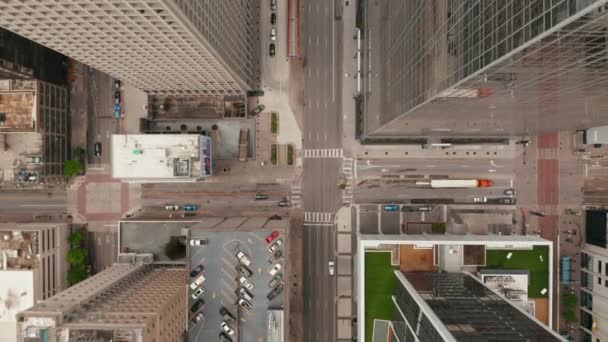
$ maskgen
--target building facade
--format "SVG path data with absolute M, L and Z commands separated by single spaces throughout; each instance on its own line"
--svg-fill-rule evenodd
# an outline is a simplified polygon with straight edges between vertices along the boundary
M 0 224 L 0 254 L 5 258 L 0 269 L 0 296 L 6 305 L 0 314 L 0 341 L 17 341 L 17 327 L 16 314 L 20 311 L 28 308 L 59 293 L 67 287 L 67 275 L 68 265 L 66 260 L 68 248 L 67 238 L 68 229 L 66 224 L 24 223 L 20 224 Z
M 139 0 L 131 1 L 89 0 L 76 3 L 66 0 L 34 1 L 11 1 L 0 2 L 0 26 L 17 33 L 72 58 L 96 68 L 151 94 L 186 95 L 239 95 L 251 87 L 254 72 L 252 46 L 255 32 L 253 18 L 254 4 L 253 0 L 213 0 L 209 1 L 187 0 Z
M 364 136 L 368 138 L 427 136 L 463 136 L 480 137 L 526 135 L 538 132 L 581 128 L 608 123 L 605 109 L 608 104 L 608 33 L 607 0 L 556 1 L 474 0 L 384 1 L 380 6 L 370 1 L 365 9 L 364 39 L 369 40 L 370 48 L 364 52 L 363 116 L 365 121 Z
M 607 243 L 608 221 L 608 210 L 587 210 L 586 215 L 586 234 L 580 261 L 581 267 L 580 282 L 579 305 L 580 341 L 587 342 L 592 342 L 608 340 L 608 247 Z
M 182 265 L 152 263 L 152 255 L 121 255 L 117 264 L 18 314 L 21 323 L 18 330 L 18 341 L 100 341 L 133 342 L 146 341 L 155 342 L 180 340 L 183 336 L 186 325 L 186 298 L 184 294 L 186 282 L 186 271 Z

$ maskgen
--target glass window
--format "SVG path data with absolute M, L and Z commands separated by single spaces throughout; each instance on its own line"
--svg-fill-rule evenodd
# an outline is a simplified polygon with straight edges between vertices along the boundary
M 601 285 L 602 281 L 602 278 L 600 277 L 598 277 L 598 285 Z
M 51 233 L 52 233 L 51 238 L 51 248 L 55 249 L 55 233 L 56 229 L 54 228 L 52 228 Z M 607 267 L 606 271 L 608 275 L 608 268 Z M 608 263 L 607 266 L 608 267 Z
M 593 296 L 589 293 L 585 291 L 580 291 L 580 294 L 581 306 L 587 308 L 588 310 L 592 310 L 592 308 Z
M 598 266 L 598 271 L 596 272 L 601 273 L 602 269 L 602 261 L 600 260 L 599 259 L 597 264 Z
M 43 229 L 41 232 L 41 239 L 40 243 L 41 247 L 41 253 L 44 253 L 45 251 L 45 236 L 46 238 L 45 232 Z
M 585 328 L 589 330 L 593 329 L 592 328 L 592 322 L 593 320 L 591 315 L 585 311 L 584 310 L 580 310 L 580 325 Z
M 592 264 L 593 260 L 592 256 L 589 255 L 583 252 L 581 252 L 581 268 L 591 270 L 590 268 Z

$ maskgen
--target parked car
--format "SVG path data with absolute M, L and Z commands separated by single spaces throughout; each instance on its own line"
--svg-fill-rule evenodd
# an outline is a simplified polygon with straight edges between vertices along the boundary
M 273 253 L 281 247 L 283 243 L 283 240 L 279 238 L 279 239 L 274 242 L 268 249 L 269 252 L 272 253 Z
M 270 23 L 271 21 L 271 25 L 276 25 L 277 18 L 277 14 L 273 12 L 272 14 L 271 12 L 271 16 L 270 19 L 271 17 Z
M 120 104 L 115 104 L 114 111 L 114 117 L 118 119 L 119 118 L 121 117 L 121 108 Z
M 504 193 L 504 195 L 510 196 L 514 196 L 516 193 L 515 189 L 511 188 L 507 189 L 505 189 L 503 193 Z
M 258 193 L 255 195 L 255 200 L 265 200 L 269 198 L 270 197 L 266 194 Z
M 115 80 L 114 84 L 115 88 L 115 90 L 120 90 L 121 85 L 121 81 L 119 80 Z
M 276 48 L 274 43 L 271 43 L 269 46 L 269 55 L 272 57 L 274 57 L 276 53 Z
M 116 104 L 120 104 L 120 91 L 115 91 L 114 95 L 115 103 Z
M 226 322 L 222 322 L 221 325 L 222 330 L 228 334 L 228 335 L 233 336 L 235 333 L 234 329 Z
M 504 204 L 515 204 L 516 202 L 515 198 L 509 197 L 507 198 L 499 198 L 498 201 L 499 203 Z
M 475 197 L 474 199 L 473 197 L 473 202 L 476 203 L 485 203 L 489 200 L 488 199 L 487 197 Z
M 240 251 L 239 251 L 236 256 L 239 261 L 246 266 L 248 266 L 251 264 L 251 260 L 244 252 Z
M 284 285 L 285 284 L 281 283 L 280 284 L 273 289 L 273 290 L 268 293 L 267 298 L 270 300 L 274 299 L 275 297 L 281 293 L 284 287 Z
M 192 323 L 195 324 L 196 324 L 204 318 L 204 316 L 202 312 L 198 313 L 192 320 Z
M 202 265 L 198 265 L 198 266 L 191 270 L 190 275 L 192 277 L 194 277 L 201 273 L 203 270 L 204 269 Z
M 208 240 L 207 238 L 204 238 L 200 239 L 191 239 L 190 241 L 190 245 L 193 246 L 197 246 L 206 245 L 208 244 Z
M 271 41 L 276 41 L 277 39 L 277 34 L 276 27 L 272 27 L 270 33 L 270 37 Z
M 269 270 L 269 274 L 272 276 L 276 275 L 277 273 L 281 271 L 282 267 L 283 266 L 279 263 L 275 263 Z
M 272 11 L 276 11 L 277 9 L 277 0 L 270 0 L 270 4 L 271 8 Z
M 204 304 L 204 300 L 202 299 L 200 299 L 196 301 L 190 309 L 192 313 L 194 313 L 200 309 Z
M 265 105 L 261 104 L 259 105 L 252 111 L 252 115 L 256 115 L 260 113 L 265 109 Z
M 182 214 L 182 216 L 183 218 L 188 217 L 192 217 L 197 216 L 197 214 L 193 212 L 186 212 Z
M 253 273 L 251 272 L 253 271 L 249 270 L 246 266 L 242 264 L 238 264 L 236 267 L 237 271 L 242 275 L 246 277 L 251 277 Z
M 221 332 L 218 336 L 221 342 L 233 342 L 233 341 L 225 332 Z
M 278 273 L 280 274 L 277 274 L 273 277 L 271 279 L 268 284 L 269 287 L 272 288 L 278 284 L 282 279 L 283 277 L 282 273 Z
M 282 258 L 283 254 L 283 251 L 281 250 L 277 250 L 275 253 L 268 258 L 269 263 L 272 264 Z
M 282 220 L 282 218 L 278 215 L 274 214 L 276 215 L 271 216 L 270 219 L 271 220 Z
M 394 204 L 390 204 L 388 205 L 384 205 L 383 209 L 385 210 L 383 211 L 392 212 L 399 211 L 399 205 Z
M 285 199 L 284 199 L 278 202 L 278 204 L 279 207 L 289 207 L 291 206 L 291 202 L 289 200 Z
M 227 309 L 224 307 L 222 307 L 219 312 L 222 316 L 223 320 L 230 323 L 235 321 L 236 319 L 232 313 Z
M 265 240 L 266 240 L 267 243 L 270 243 L 277 238 L 278 238 L 279 234 L 278 231 L 272 231 L 270 235 L 267 236 Z
M 197 211 L 199 208 L 199 206 L 194 204 L 188 204 L 183 206 L 183 210 L 188 211 Z
M 335 265 L 333 260 L 332 260 L 328 262 L 328 265 L 329 273 L 332 277 L 333 276 L 335 272 L 335 268 L 334 267 Z
M 171 211 L 175 211 L 180 210 L 180 206 L 178 205 L 172 204 L 168 204 L 166 205 L 165 206 L 165 210 Z
M 260 96 L 264 96 L 264 91 L 262 90 L 251 90 L 247 91 L 247 96 L 250 97 Z
M 193 281 L 190 285 L 190 287 L 193 291 L 194 290 L 204 282 L 205 280 L 206 279 L 204 275 L 200 275 L 200 277 L 199 277 Z
M 240 298 L 237 303 L 239 303 L 237 304 L 243 308 L 243 309 L 250 310 L 252 307 L 251 303 L 246 300 L 242 298 Z
M 35 164 L 41 163 L 42 159 L 41 156 L 29 156 L 27 157 L 26 158 L 26 163 Z
M 195 299 L 196 299 L 203 294 L 204 294 L 204 287 L 202 287 L 198 288 L 192 295 L 192 298 Z
M 102 147 L 100 142 L 96 142 L 94 146 L 94 155 L 97 157 L 101 157 L 102 151 Z
M 252 290 L 254 287 L 254 285 L 250 280 L 243 276 L 242 275 L 239 279 L 239 283 L 243 286 L 249 290 Z
M 242 298 L 246 299 L 246 300 L 250 301 L 253 299 L 253 295 L 243 287 L 239 287 L 238 292 L 239 296 Z

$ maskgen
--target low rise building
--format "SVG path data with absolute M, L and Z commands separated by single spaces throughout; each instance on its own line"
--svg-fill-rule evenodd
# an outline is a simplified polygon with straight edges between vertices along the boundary
M 183 339 L 186 326 L 186 298 L 185 294 L 186 272 L 184 265 L 152 263 L 152 254 L 122 254 L 113 266 L 18 314 L 20 324 L 17 333 L 19 342 L 46 341 L 50 342 L 67 341 L 78 341 L 153 342 L 176 341 Z
M 0 297 L 3 307 L 0 311 L 0 341 L 6 342 L 17 341 L 17 325 L 16 314 L 34 305 L 38 302 L 46 299 L 60 292 L 67 287 L 67 273 L 68 265 L 66 260 L 67 250 L 67 224 L 51 224 L 33 223 L 31 224 L 0 224 L 0 259 L 1 263 L 0 272 Z
M 470 234 L 461 235 L 439 234 L 428 234 L 392 236 L 362 234 L 359 241 L 358 260 L 358 315 L 361 322 L 358 326 L 358 341 L 486 341 L 495 339 L 508 340 L 562 341 L 561 337 L 549 328 L 552 324 L 553 264 L 552 242 L 533 236 L 488 234 L 483 236 Z
M 187 134 L 147 134 L 119 135 L 112 135 L 112 174 L 114 178 L 118 178 L 128 182 L 193 182 L 201 178 L 212 176 L 211 139 L 205 135 Z
M 0 81 L 0 183 L 5 187 L 15 186 L 20 187 L 34 186 L 43 183 L 56 183 L 64 181 L 63 170 L 64 161 L 69 157 L 68 131 L 69 123 L 69 93 L 67 88 L 49 83 L 31 79 L 23 80 L 4 79 Z

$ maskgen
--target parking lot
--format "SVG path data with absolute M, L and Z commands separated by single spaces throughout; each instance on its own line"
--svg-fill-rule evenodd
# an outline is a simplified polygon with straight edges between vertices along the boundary
M 206 279 L 202 285 L 205 289 L 204 294 L 200 296 L 204 301 L 202 309 L 197 310 L 194 315 L 189 309 L 189 341 L 219 341 L 218 336 L 222 330 L 220 324 L 224 321 L 219 311 L 225 307 L 237 320 L 229 325 L 236 330 L 236 334 L 232 337 L 232 341 L 253 342 L 266 340 L 267 328 L 267 312 L 269 308 L 282 310 L 284 291 L 270 301 L 266 295 L 272 290 L 268 284 L 272 277 L 268 272 L 272 265 L 268 259 L 271 254 L 268 250 L 269 244 L 264 240 L 273 230 L 241 231 L 202 231 L 192 230 L 190 239 L 207 239 L 208 244 L 199 246 L 191 246 L 189 254 L 189 266 L 191 270 L 201 264 L 204 269 L 202 273 Z M 249 310 L 244 309 L 237 305 L 239 297 L 237 290 L 240 286 L 238 280 L 241 276 L 236 268 L 239 263 L 236 256 L 239 251 L 243 252 L 251 259 L 251 263 L 248 267 L 253 274 L 248 278 L 254 285 L 253 289 L 249 290 L 253 298 L 250 302 L 253 307 Z M 281 239 L 284 243 L 279 249 L 284 251 L 288 240 L 285 230 L 277 230 L 280 235 L 273 242 Z M 191 308 L 197 300 L 192 298 L 193 290 L 188 286 L 188 307 Z M 204 313 L 204 319 L 195 325 L 190 319 L 200 312 Z M 189 279 L 189 284 L 193 282 L 199 275 Z M 284 258 L 279 261 L 282 266 L 286 265 Z M 284 274 L 283 267 L 279 273 Z

